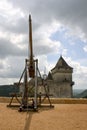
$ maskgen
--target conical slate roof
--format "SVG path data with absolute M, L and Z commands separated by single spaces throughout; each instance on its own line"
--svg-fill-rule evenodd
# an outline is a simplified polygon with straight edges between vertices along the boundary
M 58 68 L 64 68 L 69 69 L 67 68 L 71 69 L 73 68 L 69 66 L 63 58 L 61 55 L 55 67 Z
M 47 79 L 52 80 L 53 80 L 51 72 L 49 72 Z
M 61 55 L 57 63 L 53 69 L 50 71 L 53 71 L 55 69 L 63 69 L 61 68 L 72 70 L 73 68 L 69 66 L 63 58 Z

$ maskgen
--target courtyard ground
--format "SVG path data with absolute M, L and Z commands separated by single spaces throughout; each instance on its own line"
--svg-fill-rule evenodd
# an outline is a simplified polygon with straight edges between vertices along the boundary
M 6 107 L 8 103 L 0 103 L 0 130 L 86 130 L 87 128 L 87 105 L 85 104 L 56 104 L 55 103 L 54 108 L 42 108 L 37 111 L 39 112 L 18 112 L 18 108 L 13 107 L 13 108 Z

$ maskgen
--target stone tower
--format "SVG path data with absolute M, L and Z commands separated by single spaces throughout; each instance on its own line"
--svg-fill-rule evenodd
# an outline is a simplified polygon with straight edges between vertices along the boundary
M 72 94 L 72 86 L 74 85 L 74 81 L 73 83 L 72 78 L 73 68 L 69 66 L 63 58 L 61 55 L 57 63 L 53 69 L 49 72 L 47 80 L 47 85 L 48 83 L 50 93 L 52 93 L 54 97 L 58 97 L 63 98 L 70 97 L 74 96 Z

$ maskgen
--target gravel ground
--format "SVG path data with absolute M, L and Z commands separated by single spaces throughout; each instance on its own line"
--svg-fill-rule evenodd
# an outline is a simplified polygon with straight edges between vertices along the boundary
M 0 130 L 87 130 L 87 105 L 85 104 L 56 104 L 55 103 L 54 108 L 42 108 L 37 111 L 39 112 L 18 112 L 18 108 L 10 108 L 6 107 L 7 105 L 7 103 L 0 103 Z

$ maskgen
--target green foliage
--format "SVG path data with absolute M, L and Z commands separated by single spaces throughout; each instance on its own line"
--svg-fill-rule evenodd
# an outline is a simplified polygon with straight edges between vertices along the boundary
M 0 97 L 10 97 L 10 95 L 9 94 L 14 92 L 18 93 L 19 92 L 19 88 L 14 85 L 3 85 L 1 86 L 0 87 Z
M 87 98 L 87 90 L 85 90 L 79 94 L 78 94 L 74 97 L 79 98 Z

